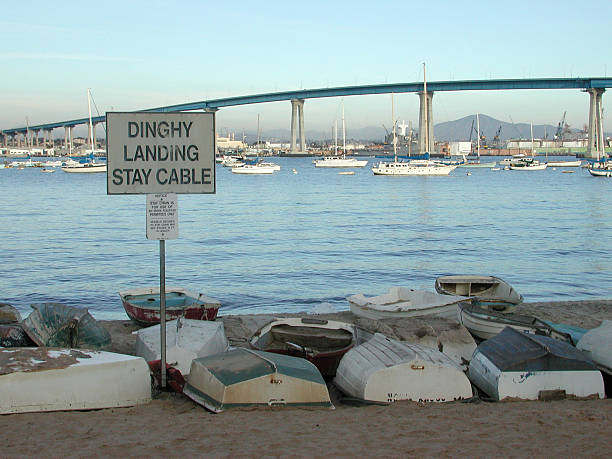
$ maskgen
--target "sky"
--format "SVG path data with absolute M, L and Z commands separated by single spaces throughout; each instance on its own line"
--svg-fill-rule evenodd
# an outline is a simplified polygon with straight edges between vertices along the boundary
M 95 101 L 94 116 L 109 111 L 128 111 L 202 100 L 299 89 L 423 81 L 423 63 L 427 63 L 427 81 L 509 78 L 548 78 L 612 76 L 612 59 L 608 28 L 612 7 L 610 0 L 591 0 L 586 8 L 576 1 L 516 0 L 511 2 L 401 1 L 311 1 L 307 2 L 269 1 L 147 1 L 63 2 L 1 0 L 7 3 L 0 21 L 2 75 L 0 79 L 0 129 L 87 117 L 87 87 Z M 435 93 L 432 113 L 437 124 L 480 112 L 503 121 L 556 125 L 567 110 L 566 122 L 579 129 L 588 121 L 589 96 L 577 90 L 480 91 Z M 290 128 L 291 105 L 288 101 L 220 109 L 216 118 L 219 132 L 255 132 L 259 114 L 261 130 Z M 344 97 L 346 128 L 391 125 L 391 95 Z M 329 131 L 340 115 L 340 98 L 306 100 L 304 109 L 306 130 Z M 394 95 L 395 117 L 418 125 L 419 98 L 414 94 Z M 608 113 L 612 113 L 611 90 L 603 96 L 605 130 L 612 128 Z

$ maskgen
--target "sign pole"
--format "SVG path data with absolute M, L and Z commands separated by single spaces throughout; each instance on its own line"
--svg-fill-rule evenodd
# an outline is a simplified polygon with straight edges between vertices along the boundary
M 160 258 L 160 331 L 161 337 L 160 341 L 161 345 L 161 385 L 162 389 L 166 389 L 166 303 L 165 280 L 165 240 L 161 239 L 159 242 Z

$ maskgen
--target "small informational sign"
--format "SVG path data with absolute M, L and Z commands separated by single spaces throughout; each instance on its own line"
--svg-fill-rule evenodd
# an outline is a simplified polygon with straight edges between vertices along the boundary
M 178 239 L 178 200 L 176 194 L 148 194 L 146 200 L 146 238 L 152 240 L 161 240 Z
M 215 120 L 214 113 L 204 112 L 192 113 L 176 112 L 172 113 L 160 112 L 108 112 L 106 116 L 107 126 L 107 194 L 194 193 L 215 193 Z

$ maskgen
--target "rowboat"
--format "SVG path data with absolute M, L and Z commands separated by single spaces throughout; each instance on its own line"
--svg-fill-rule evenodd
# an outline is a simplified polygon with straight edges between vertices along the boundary
M 206 321 L 189 319 L 181 318 L 166 323 L 166 363 L 179 370 L 184 377 L 189 373 L 192 361 L 197 358 L 224 352 L 228 349 L 229 345 L 224 329 L 223 321 Z M 136 355 L 143 357 L 148 362 L 161 359 L 161 341 L 160 324 L 138 330 L 136 341 Z
M 142 358 L 133 356 L 101 351 L 45 347 L 43 348 L 26 348 L 0 349 L 0 414 L 49 411 L 78 410 L 86 410 L 130 406 L 147 403 L 151 400 L 151 381 L 148 364 Z
M 513 399 L 526 399 L 530 400 L 541 399 L 552 392 L 579 397 L 604 397 L 604 383 L 601 373 L 585 355 L 570 344 L 544 336 L 523 333 L 507 326 L 501 333 L 479 345 L 475 351 L 469 366 L 469 378 L 478 388 L 496 400 Z
M 5 324 L 0 323 L 0 348 L 25 347 L 35 347 L 36 345 L 24 330 L 22 324 L 17 323 Z
M 456 320 L 457 306 L 460 302 L 471 301 L 465 297 L 454 295 L 445 295 L 421 290 L 417 290 L 400 287 L 391 287 L 388 293 L 368 298 L 361 294 L 352 295 L 347 298 L 351 311 L 356 315 L 371 319 L 408 317 L 415 317 L 433 315 Z
M 439 294 L 456 295 L 474 298 L 482 307 L 498 311 L 510 311 L 517 305 L 523 302 L 523 298 L 511 285 L 499 278 L 494 276 L 470 275 L 451 275 L 438 277 L 435 282 L 435 289 Z
M 507 327 L 510 327 L 519 331 L 532 334 L 545 335 L 565 342 L 572 343 L 571 337 L 569 334 L 557 329 L 545 322 L 535 317 L 513 313 L 503 313 L 484 309 L 477 306 L 466 303 L 461 303 L 458 308 L 458 319 L 461 324 L 467 328 L 470 333 L 478 338 L 486 340 L 494 337 Z
M 577 348 L 587 355 L 598 367 L 602 371 L 612 376 L 612 320 L 604 320 L 599 327 L 587 331 L 577 344 Z
M 272 321 L 259 329 L 250 339 L 250 346 L 254 349 L 305 358 L 313 363 L 319 370 L 324 377 L 333 377 L 342 356 L 355 345 L 354 326 L 347 323 L 313 318 L 280 318 Z
M 198 320 L 214 320 L 221 305 L 219 301 L 206 296 L 178 287 L 166 287 L 166 320 L 173 320 L 181 317 Z M 145 287 L 119 292 L 126 313 L 134 321 L 143 325 L 152 325 L 160 322 L 160 287 Z
M 421 402 L 440 402 L 458 400 L 472 397 L 471 384 L 459 366 L 443 353 L 433 348 L 390 339 L 377 332 L 373 338 L 351 349 L 341 360 L 334 382 L 341 391 L 350 397 L 365 401 L 389 403 L 400 400 L 411 400 Z
M 325 382 L 316 367 L 309 361 L 296 357 L 242 348 L 237 348 L 226 352 L 193 360 L 183 393 L 197 403 L 216 413 L 234 407 L 255 405 L 264 406 L 301 406 L 333 408 Z

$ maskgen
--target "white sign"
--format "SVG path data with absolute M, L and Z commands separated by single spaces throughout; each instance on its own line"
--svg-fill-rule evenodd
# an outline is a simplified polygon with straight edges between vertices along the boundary
M 146 235 L 147 239 L 156 240 L 178 239 L 178 200 L 176 194 L 148 194 L 146 200 Z
M 132 112 L 126 113 L 108 112 L 106 116 L 107 128 L 107 194 L 195 193 L 215 193 L 215 120 L 214 113 L 199 113 Z

